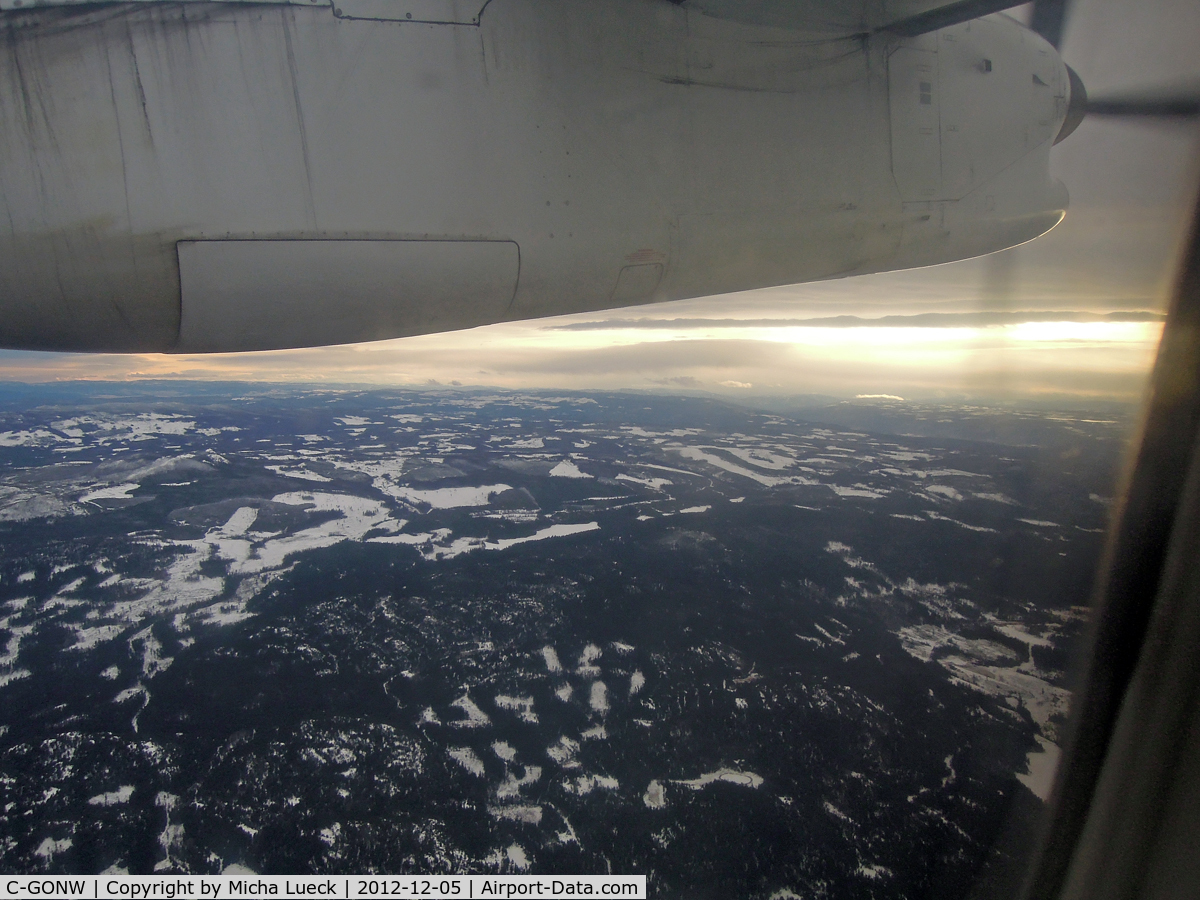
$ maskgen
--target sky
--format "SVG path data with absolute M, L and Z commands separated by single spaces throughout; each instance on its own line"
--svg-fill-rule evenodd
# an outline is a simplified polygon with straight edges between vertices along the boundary
M 1067 218 L 1053 231 L 1029 244 L 980 259 L 925 269 L 688 300 L 646 307 L 490 326 L 460 332 L 330 348 L 246 354 L 174 355 L 55 354 L 0 351 L 0 381 L 169 378 L 368 383 L 403 386 L 437 383 L 517 388 L 682 390 L 739 396 L 814 394 L 845 396 L 884 394 L 912 399 L 1113 399 L 1135 402 L 1143 393 L 1197 188 L 1200 124 L 1088 119 L 1052 155 L 1052 173 L 1066 184 L 1072 199 Z M 1200 31 L 1200 5 L 1190 1 L 1080 0 L 1069 20 L 1062 54 L 1094 96 L 1161 85 L 1200 84 L 1200 56 L 1193 51 Z

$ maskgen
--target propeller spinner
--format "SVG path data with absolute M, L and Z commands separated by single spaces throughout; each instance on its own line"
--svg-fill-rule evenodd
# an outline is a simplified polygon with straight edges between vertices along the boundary
M 1185 88 L 1173 87 L 1161 87 L 1141 91 L 1089 98 L 1080 77 L 1067 65 L 1070 81 L 1070 97 L 1068 114 L 1054 143 L 1062 141 L 1074 131 L 1086 115 L 1161 118 L 1188 118 L 1200 115 L 1200 92 L 1194 84 Z M 1068 0 L 1034 0 L 1029 27 L 1057 49 L 1060 49 L 1070 10 Z

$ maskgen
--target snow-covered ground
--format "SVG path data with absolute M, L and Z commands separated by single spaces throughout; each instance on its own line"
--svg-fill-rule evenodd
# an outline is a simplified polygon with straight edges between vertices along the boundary
M 396 498 L 415 504 L 426 504 L 435 509 L 450 509 L 487 506 L 495 495 L 511 489 L 508 484 L 495 484 L 491 485 L 464 487 L 452 487 L 429 489 L 417 489 L 400 486 L 393 486 L 389 493 Z
M 1038 749 L 1028 753 L 1026 763 L 1028 771 L 1017 775 L 1018 780 L 1044 801 L 1048 800 L 1061 757 L 1061 750 L 1058 745 L 1039 734 L 1036 739 L 1038 743 Z
M 1002 698 L 1027 710 L 1043 735 L 1053 741 L 1057 736 L 1055 721 L 1066 717 L 1070 700 L 1070 692 L 1049 682 L 1031 661 L 1016 664 L 1020 656 L 1002 644 L 981 639 L 967 639 L 941 626 L 923 625 L 900 628 L 897 633 L 906 651 L 915 657 L 928 662 L 934 660 L 950 674 L 952 681 L 987 695 Z
M 694 779 L 686 780 L 675 780 L 676 783 L 693 790 L 698 790 L 717 782 L 724 782 L 751 788 L 757 788 L 763 784 L 763 778 L 755 773 L 726 768 L 722 768 L 713 772 L 705 773 Z
M 766 487 L 774 487 L 784 484 L 816 484 L 814 480 L 800 476 L 769 476 L 749 469 L 708 451 L 725 448 L 705 448 L 693 446 L 680 447 L 677 451 L 684 459 L 701 461 L 734 474 L 753 480 Z
M 578 468 L 576 463 L 570 460 L 562 460 L 550 470 L 549 474 L 553 477 L 580 479 L 587 479 L 594 478 L 594 476 L 584 472 Z

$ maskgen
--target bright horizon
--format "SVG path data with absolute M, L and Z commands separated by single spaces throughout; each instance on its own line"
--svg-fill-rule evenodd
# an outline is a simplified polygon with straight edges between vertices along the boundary
M 987 396 L 1006 399 L 1060 398 L 1136 401 L 1143 391 L 1162 329 L 1160 321 L 1040 321 L 972 327 L 871 326 L 838 327 L 696 324 L 675 328 L 662 308 L 654 308 L 649 327 L 635 327 L 586 315 L 491 326 L 467 331 L 321 349 L 206 355 L 91 355 L 27 354 L 3 360 L 3 380 L 35 383 L 74 380 L 137 381 L 151 379 L 353 384 L 412 388 L 435 384 L 523 389 L 605 389 L 696 390 L 728 395 L 828 394 L 838 396 L 883 393 L 924 400 Z M 583 330 L 566 330 L 581 324 L 593 326 Z

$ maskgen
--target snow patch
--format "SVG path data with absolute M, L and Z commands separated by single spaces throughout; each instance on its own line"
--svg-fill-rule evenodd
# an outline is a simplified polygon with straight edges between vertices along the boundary
M 594 790 L 599 789 L 614 791 L 620 789 L 617 779 L 608 776 L 598 775 L 582 775 L 572 781 L 564 783 L 563 788 L 571 793 L 582 796 L 590 793 Z
M 452 487 L 424 490 L 414 489 L 409 487 L 393 485 L 387 491 L 390 495 L 414 504 L 427 504 L 434 509 L 450 509 L 485 506 L 489 504 L 493 496 L 512 489 L 509 484 L 497 484 L 492 485 L 465 487 Z
M 540 824 L 543 816 L 543 810 L 541 806 L 500 806 L 488 808 L 488 812 L 495 818 L 535 825 Z
M 485 773 L 483 762 L 478 757 L 471 748 L 450 748 L 447 755 L 470 773 L 478 777 L 483 777 Z
M 646 792 L 642 795 L 642 799 L 645 805 L 651 809 L 660 809 L 666 806 L 665 788 L 658 780 L 652 780 L 649 784 Z
M 57 840 L 47 837 L 38 846 L 34 851 L 35 854 L 48 862 L 57 854 L 64 852 L 72 847 L 73 843 L 72 839 L 68 838 Z
M 860 876 L 872 880 L 879 880 L 886 877 L 890 877 L 893 873 L 889 868 L 878 865 L 874 865 L 860 864 L 855 873 Z
M 449 705 L 463 711 L 467 718 L 463 720 L 458 720 L 447 723 L 453 727 L 462 728 L 474 728 L 483 727 L 491 724 L 490 718 L 470 699 L 469 695 L 465 694 Z
M 494 702 L 497 707 L 504 710 L 516 712 L 519 718 L 523 721 L 533 724 L 538 723 L 538 718 L 534 710 L 534 701 L 532 697 L 519 697 L 504 695 L 497 695 Z
M 547 754 L 555 763 L 564 768 L 578 768 L 580 764 L 575 758 L 580 748 L 580 743 L 565 736 L 561 736 L 558 742 L 547 748 Z
M 519 871 L 526 871 L 529 867 L 529 861 L 525 850 L 519 845 L 515 843 L 507 847 L 506 856 L 513 867 Z
M 973 497 L 1007 505 L 1017 505 L 1015 501 L 1003 494 L 999 493 L 974 493 Z
M 1027 773 L 1017 773 L 1018 780 L 1043 801 L 1047 801 L 1050 793 L 1061 757 L 1061 750 L 1058 745 L 1038 734 L 1037 739 L 1038 749 L 1030 751 L 1027 756 L 1026 763 Z
M 603 681 L 596 681 L 592 683 L 590 690 L 589 704 L 593 711 L 601 715 L 606 714 L 609 710 L 609 703 L 607 693 L 607 687 Z
M 535 783 L 541 778 L 542 770 L 539 766 L 526 766 L 521 778 L 517 779 L 510 770 L 505 781 L 497 787 L 496 792 L 497 799 L 503 800 L 517 798 L 522 789 Z
M 284 477 L 301 480 L 324 483 L 330 483 L 332 479 L 310 471 L 304 468 L 296 469 L 287 469 L 282 466 L 275 465 L 263 467 L 267 470 Z
M 963 499 L 962 494 L 952 487 L 944 485 L 939 485 L 935 484 L 924 487 L 927 492 L 942 496 L 955 501 L 959 501 Z
M 575 463 L 569 460 L 563 460 L 550 470 L 549 475 L 553 477 L 560 477 L 580 479 L 587 479 L 594 478 L 594 476 L 583 472 L 577 467 Z
M 559 674 L 564 671 L 556 651 L 554 647 L 550 646 L 542 647 L 542 654 L 548 671 L 552 674 Z
M 798 476 L 769 476 L 751 470 L 723 458 L 707 452 L 702 447 L 684 447 L 677 451 L 685 458 L 704 462 L 734 474 L 751 479 L 765 486 L 772 487 L 784 484 L 817 484 L 814 480 Z
M 115 791 L 102 793 L 92 797 L 87 801 L 89 805 L 107 807 L 123 804 L 128 802 L 134 793 L 135 788 L 131 785 L 125 785 L 120 787 Z
M 661 478 L 639 478 L 623 473 L 615 476 L 615 480 L 629 482 L 639 484 L 657 491 L 661 491 L 663 487 L 674 484 L 669 479 Z
M 854 497 L 870 499 L 878 499 L 884 497 L 887 493 L 873 490 L 863 485 L 857 485 L 850 487 L 828 484 L 827 486 L 840 497 Z
M 134 499 L 128 495 L 141 486 L 136 483 L 127 483 L 95 490 L 83 495 L 79 498 L 80 502 L 92 502 L 98 500 L 127 500 Z
M 687 780 L 674 780 L 679 784 L 694 790 L 698 790 L 718 782 L 725 782 L 751 788 L 757 788 L 763 783 L 764 779 L 755 773 L 726 768 L 722 768 L 714 772 L 704 774 L 695 779 Z

